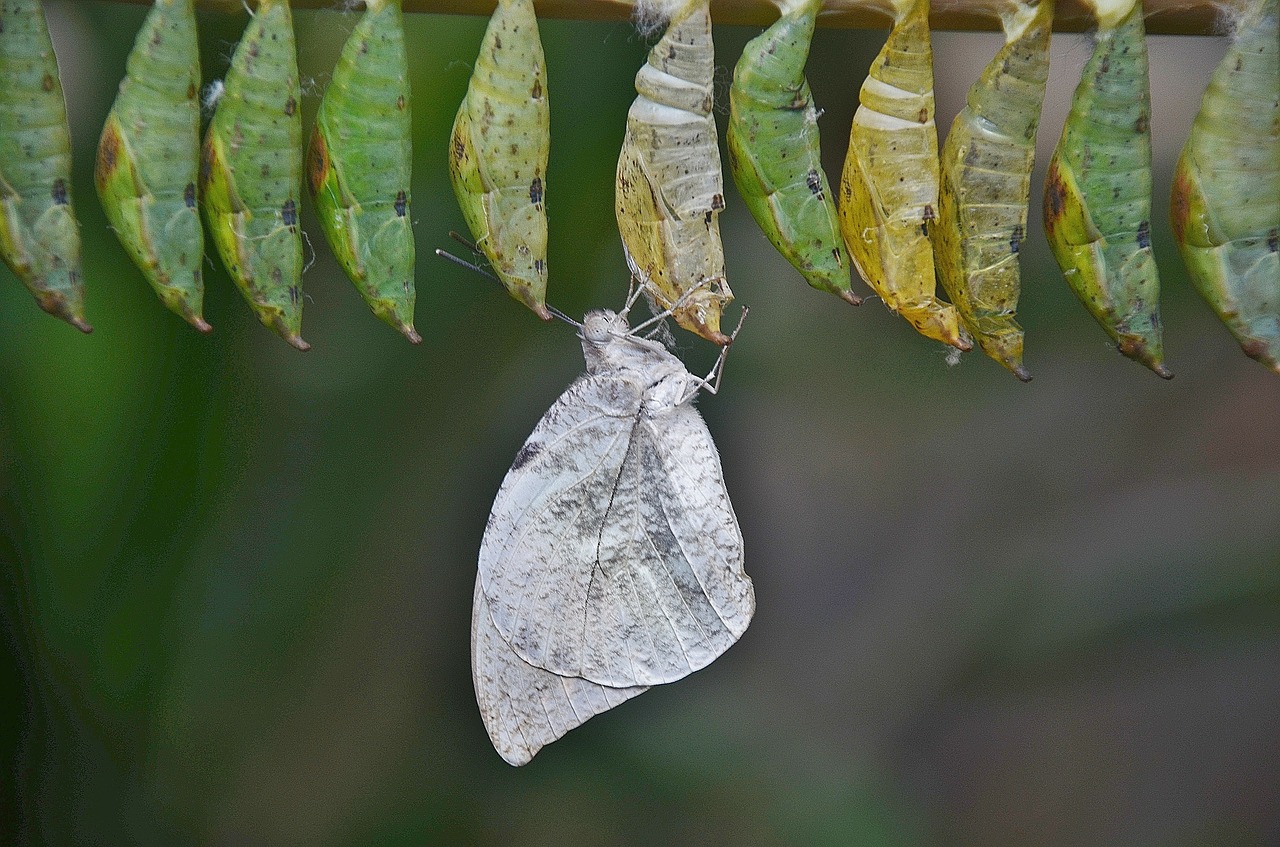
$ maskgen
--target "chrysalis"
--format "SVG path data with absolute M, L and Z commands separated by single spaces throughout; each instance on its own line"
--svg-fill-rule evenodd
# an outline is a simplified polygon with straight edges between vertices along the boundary
M 1047 239 L 1070 287 L 1117 344 L 1121 352 L 1167 379 L 1173 376 L 1163 364 L 1163 346 L 1159 305 L 1159 277 L 1150 242 L 1151 157 L 1148 66 L 1142 5 L 1135 0 L 1099 0 L 1094 4 L 1099 25 L 1096 43 L 1073 98 L 1071 110 L 1047 171 L 1044 201 L 1044 223 Z
M 308 179 L 322 228 L 341 265 L 375 314 L 417 344 L 421 339 L 413 327 L 415 250 L 411 222 L 412 135 L 408 67 L 400 0 L 367 0 L 367 10 L 344 47 L 318 112 L 309 148 Z
M 455 118 L 450 145 L 450 173 L 454 191 L 471 233 L 508 291 L 546 321 L 551 317 L 545 306 L 547 275 L 547 221 L 544 198 L 550 139 L 545 62 L 532 0 L 500 0 L 488 25 L 465 97 Z
M 40 0 L 0 0 L 0 257 L 29 290 L 41 308 L 87 333 L 93 329 L 84 319 L 79 226 L 74 213 L 71 192 L 71 151 L 66 109 L 55 56 Z
M 639 96 L 632 102 L 617 170 L 615 210 L 628 264 L 645 293 L 666 309 L 679 302 L 673 313 L 678 324 L 720 345 L 729 341 L 720 330 L 721 310 L 733 297 L 727 283 L 717 215 L 724 207 L 723 183 L 715 123 L 712 113 L 714 61 L 709 0 L 686 0 L 674 13 L 663 36 L 650 51 L 646 65 L 637 73 L 635 84 Z
M 472 662 L 478 705 L 494 747 L 512 765 L 524 765 L 544 746 L 597 714 L 643 692 L 649 686 L 676 681 L 714 661 L 743 634 L 755 610 L 753 585 L 743 568 L 743 541 L 725 486 L 717 450 L 692 401 L 702 387 L 714 391 L 716 378 L 699 379 L 665 348 L 628 328 L 624 312 L 591 311 L 579 327 L 587 370 L 548 410 L 516 457 L 496 497 L 481 546 L 473 609 Z
M 126 75 L 101 134 L 95 170 L 96 188 L 106 216 L 123 246 L 166 306 L 203 332 L 212 329 L 202 318 L 203 290 L 203 234 L 197 206 L 196 185 L 200 145 L 200 74 L 194 0 L 156 0 L 130 52 Z
M 1174 234 L 1192 283 L 1236 338 L 1247 355 L 1280 374 L 1280 30 L 1277 0 L 1242 0 L 1234 43 L 1214 72 L 1174 174 L 1171 215 Z
M 804 72 L 821 0 L 801 0 L 784 4 L 782 15 L 767 31 L 747 44 L 736 66 L 731 89 L 727 144 L 731 172 L 747 207 L 772 244 L 802 274 L 812 287 L 831 292 L 857 306 L 861 301 L 851 290 L 850 261 L 840 234 L 834 199 L 821 164 L 818 116 Z
M 214 242 L 226 268 L 263 323 L 301 351 L 310 347 L 301 337 L 303 248 L 298 218 L 303 161 L 299 82 L 290 9 L 287 0 L 262 0 L 235 52 L 225 80 L 224 92 L 207 132 L 203 150 L 200 201 Z
M 860 92 L 860 105 L 854 115 L 841 182 L 839 210 L 843 236 L 859 272 L 891 311 L 901 315 L 921 334 L 966 351 L 972 344 L 961 330 L 954 306 L 937 299 L 933 249 L 929 236 L 939 208 L 938 144 L 934 113 L 932 52 L 928 24 L 930 0 L 895 0 L 895 24 L 884 46 L 872 64 Z
M 1014 319 L 1020 290 L 1019 253 L 1026 234 L 1030 180 L 1035 150 L 1035 139 L 1048 72 L 1053 0 L 1011 0 L 1000 9 L 1006 43 L 968 92 L 967 105 L 955 119 L 942 149 L 939 223 L 932 229 L 939 277 L 965 325 L 985 352 L 1025 382 L 1031 377 L 1022 363 L 1023 331 Z

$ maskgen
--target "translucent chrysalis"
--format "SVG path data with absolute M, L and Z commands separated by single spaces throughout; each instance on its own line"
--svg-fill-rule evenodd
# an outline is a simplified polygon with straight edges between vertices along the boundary
M 1150 108 L 1147 55 L 1142 5 L 1136 0 L 1097 0 L 1094 4 L 1099 25 L 1094 51 L 1086 64 L 1059 142 L 1047 169 L 1044 200 L 1045 235 L 1071 289 L 1116 342 L 1121 352 L 1167 379 L 1173 376 L 1164 365 L 1159 300 L 1159 277 L 1150 242 L 1151 169 Z
M 408 65 L 400 0 L 367 0 L 367 9 L 344 47 L 318 111 L 308 155 L 308 181 L 322 228 L 341 265 L 374 313 L 415 343 L 422 340 L 413 327 L 415 250 L 411 214 L 412 135 Z
M 1215 70 L 1175 170 L 1171 214 L 1174 235 L 1193 284 L 1239 342 L 1245 354 L 1280 374 L 1280 22 L 1277 0 L 1241 0 L 1234 41 Z
M 197 176 L 200 153 L 200 74 L 194 0 L 155 0 L 130 54 L 125 78 L 103 128 L 95 168 L 95 183 L 106 217 L 125 249 L 166 306 L 203 332 L 212 329 L 202 318 L 204 237 L 197 205 Z
M 544 746 L 597 714 L 643 692 L 649 686 L 675 681 L 711 663 L 735 642 L 748 626 L 755 608 L 753 584 L 743 569 L 743 540 L 727 493 L 717 450 L 692 401 L 703 387 L 714 392 L 724 350 L 711 378 L 696 378 L 666 348 L 628 328 L 624 312 L 591 311 L 579 327 L 587 370 L 549 409 L 518 453 L 496 497 L 481 546 L 473 609 L 472 664 L 478 705 L 494 747 L 511 765 L 525 764 Z
M 1030 182 L 1035 150 L 1035 140 L 1048 72 L 1054 0 L 1009 0 L 999 7 L 1006 43 L 969 90 L 966 106 L 955 119 L 942 149 L 939 221 L 932 229 L 938 276 L 963 322 L 985 353 L 1026 382 L 1031 376 L 1022 364 L 1023 332 L 1015 318 L 1020 289 L 1019 253 L 1026 236 Z
M 638 95 L 629 109 L 625 134 L 617 169 L 615 211 L 628 265 L 645 293 L 663 308 L 675 307 L 674 318 L 679 325 L 721 345 L 729 339 L 720 329 L 721 310 L 733 297 L 727 283 L 718 216 L 724 205 L 723 181 L 715 123 L 712 113 L 714 60 L 709 0 L 686 0 L 675 10 L 661 39 L 654 45 L 634 81 Z
M 856 305 L 862 301 L 851 291 L 850 260 L 840 234 L 834 199 L 821 164 L 818 116 L 804 72 L 821 0 L 795 0 L 783 4 L 781 17 L 764 33 L 747 44 L 735 68 L 730 94 L 730 113 L 726 138 L 731 173 L 747 207 L 772 244 L 805 278 L 812 287 L 830 292 Z
M 300 91 L 291 14 L 287 0 L 261 0 L 236 49 L 203 148 L 200 200 L 212 239 L 228 272 L 263 323 L 300 351 L 310 347 L 301 337 L 303 248 L 298 218 L 303 168 Z
M 885 44 L 873 63 L 859 93 L 860 104 L 854 116 L 841 181 L 839 208 L 843 237 L 859 272 L 892 312 L 899 314 L 923 335 L 967 351 L 973 345 L 962 331 L 954 306 L 938 299 L 930 230 L 935 223 L 939 201 L 938 141 L 935 120 L 932 53 L 928 21 L 930 0 L 899 0 L 895 4 L 895 23 Z
M 37 300 L 39 307 L 87 333 L 93 329 L 84 318 L 79 226 L 74 213 L 71 190 L 71 150 L 66 108 L 55 56 L 40 0 L 0 0 L 0 257 Z
M 465 97 L 455 117 L 450 144 L 450 173 L 454 191 L 471 233 L 508 291 L 545 320 L 551 317 L 545 306 L 547 275 L 547 220 L 544 199 L 550 140 L 545 62 L 532 0 L 499 0 L 484 37 Z

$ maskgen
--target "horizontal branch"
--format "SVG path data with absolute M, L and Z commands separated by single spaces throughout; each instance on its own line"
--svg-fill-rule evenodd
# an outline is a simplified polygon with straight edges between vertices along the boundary
M 1216 6 L 1208 0 L 1144 0 L 1148 32 L 1155 34 L 1212 34 L 1215 30 Z M 549 18 L 616 21 L 628 19 L 634 6 L 633 0 L 534 0 L 539 16 Z M 885 10 L 889 4 L 872 0 L 827 0 L 820 21 L 821 26 L 844 28 L 887 28 L 891 19 Z M 998 20 L 985 10 L 990 7 L 979 0 L 933 0 L 931 22 L 937 30 L 998 30 Z M 776 4 L 770 0 L 712 0 L 713 20 L 719 24 L 767 25 L 777 18 Z M 404 0 L 405 11 L 489 16 L 495 5 L 494 0 Z M 1060 31 L 1085 31 L 1093 26 L 1092 18 L 1081 0 L 1059 0 L 1054 27 Z M 241 0 L 195 0 L 201 8 L 237 11 L 242 9 Z M 292 0 L 295 8 L 339 8 L 340 0 Z M 150 4 L 151 0 L 113 0 L 117 2 Z

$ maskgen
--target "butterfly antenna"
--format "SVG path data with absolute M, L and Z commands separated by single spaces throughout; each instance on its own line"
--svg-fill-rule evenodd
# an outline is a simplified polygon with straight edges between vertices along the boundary
M 437 256 L 448 260 L 462 267 L 466 268 L 497 282 L 500 280 L 490 271 L 474 263 L 461 258 L 438 248 L 434 251 Z
M 450 231 L 448 234 L 451 239 L 468 248 L 474 254 L 478 256 L 481 251 L 477 244 L 469 240 L 456 231 Z

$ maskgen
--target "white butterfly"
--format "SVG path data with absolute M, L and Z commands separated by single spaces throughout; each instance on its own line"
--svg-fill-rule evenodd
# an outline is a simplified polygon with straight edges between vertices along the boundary
M 588 313 L 580 329 L 587 369 L 545 414 L 517 456 L 498 493 L 482 541 L 473 609 L 472 662 L 478 705 L 495 749 L 512 765 L 525 764 L 544 746 L 597 714 L 645 691 L 648 686 L 675 681 L 709 664 L 737 640 L 747 628 L 755 608 L 753 585 L 743 569 L 743 540 L 725 488 L 717 450 L 692 401 L 702 387 L 715 392 L 725 353 L 707 378 L 696 377 L 662 345 L 629 329 L 624 315 L 605 310 Z

